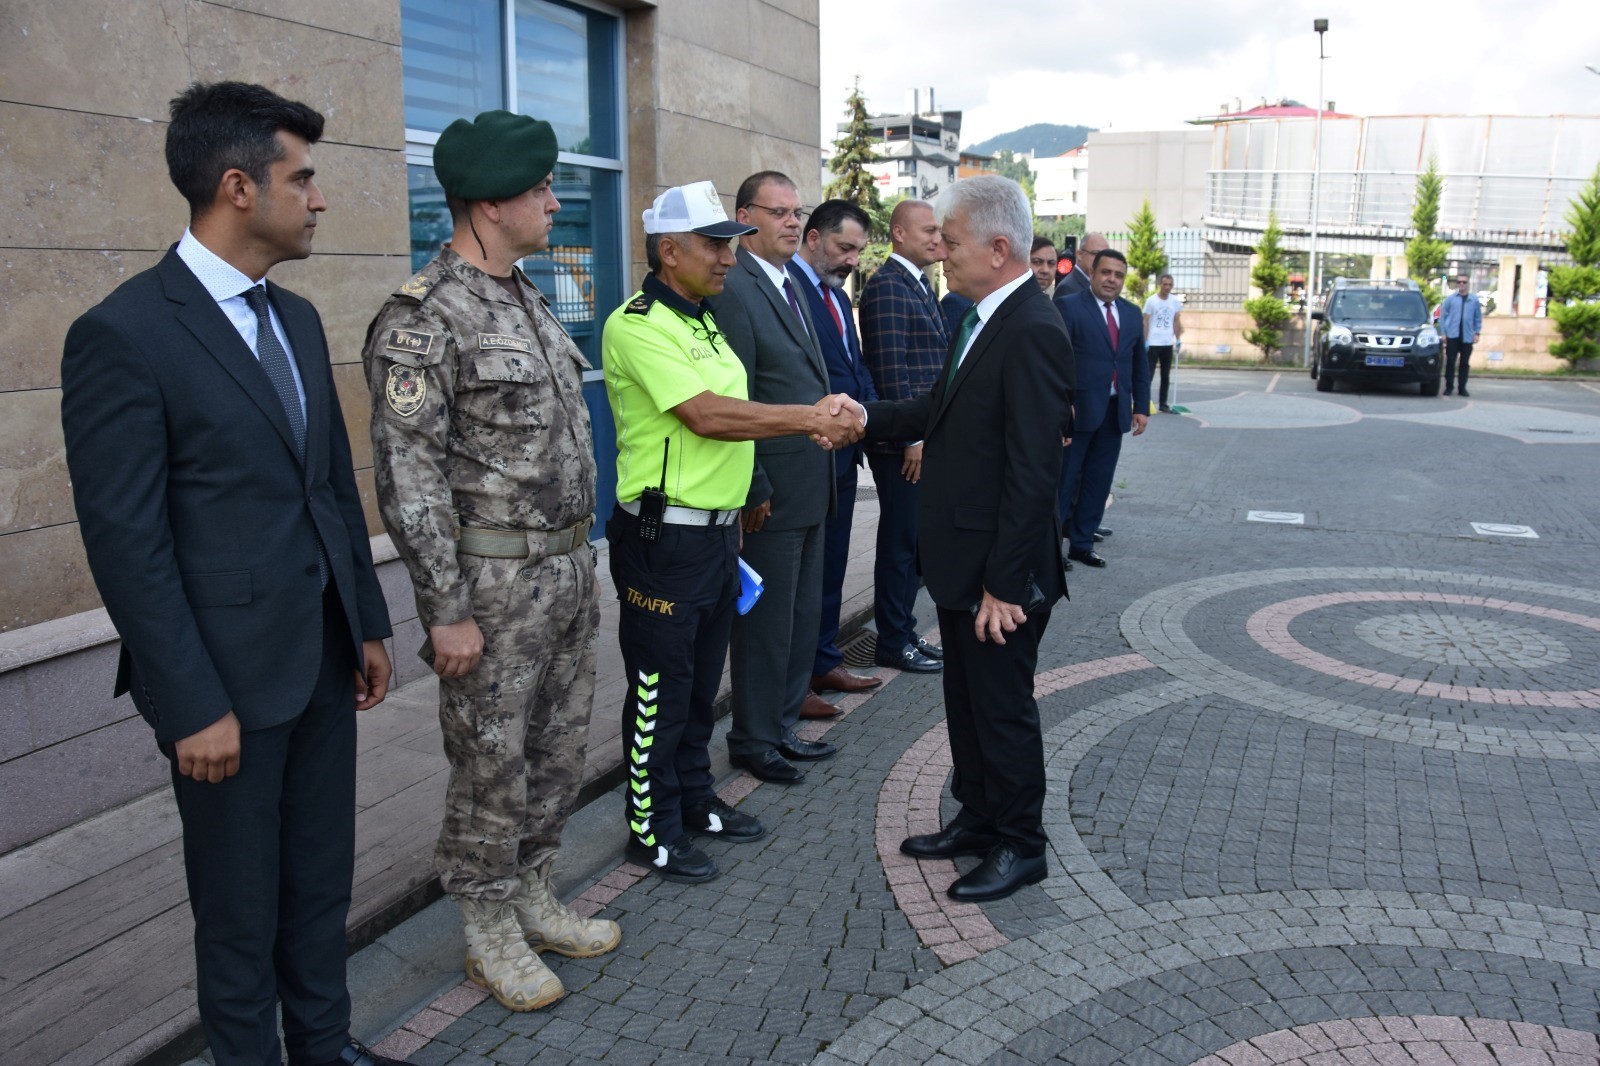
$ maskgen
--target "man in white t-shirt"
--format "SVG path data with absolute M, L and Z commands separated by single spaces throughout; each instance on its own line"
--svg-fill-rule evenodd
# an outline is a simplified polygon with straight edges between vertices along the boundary
M 1172 295 L 1174 282 L 1171 274 L 1163 274 L 1159 280 L 1159 292 L 1147 299 L 1143 309 L 1145 339 L 1152 370 L 1159 366 L 1159 411 L 1171 413 L 1168 402 L 1170 378 L 1175 345 L 1182 334 L 1181 301 Z

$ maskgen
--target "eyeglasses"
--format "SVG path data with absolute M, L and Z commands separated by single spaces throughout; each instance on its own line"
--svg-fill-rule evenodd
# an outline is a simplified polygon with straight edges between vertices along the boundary
M 788 208 L 777 208 L 753 202 L 745 206 L 760 208 L 777 220 L 782 221 L 791 219 L 802 222 L 808 213 L 804 207 Z
M 704 324 L 703 320 L 695 319 L 690 328 L 693 335 L 696 339 L 704 341 L 716 348 L 723 335 L 718 331 Z

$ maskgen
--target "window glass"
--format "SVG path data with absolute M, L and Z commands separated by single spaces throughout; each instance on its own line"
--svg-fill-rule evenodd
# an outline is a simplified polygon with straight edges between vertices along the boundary
M 405 122 L 408 128 L 438 132 L 457 119 L 504 106 L 504 52 L 500 0 L 402 0 L 402 49 Z
M 410 250 L 412 271 L 418 271 L 433 258 L 452 233 L 452 224 L 442 188 L 437 181 L 432 167 L 410 164 L 407 169 L 410 211 Z
M 619 173 L 562 163 L 556 169 L 551 187 L 561 204 L 551 235 L 549 249 L 522 260 L 523 269 L 550 301 L 553 310 L 593 366 L 601 366 L 600 330 L 606 317 L 623 302 L 623 265 L 615 261 L 620 242 L 618 204 L 620 177 Z
M 620 154 L 617 132 L 616 20 L 597 13 L 571 8 L 544 0 L 516 0 L 515 49 L 517 68 L 517 111 L 551 122 L 563 151 L 611 158 Z

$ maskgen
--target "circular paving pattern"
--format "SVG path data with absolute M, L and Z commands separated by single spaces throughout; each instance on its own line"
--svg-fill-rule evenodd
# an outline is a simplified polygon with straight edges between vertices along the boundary
M 909 863 L 894 850 L 899 836 L 937 826 L 950 757 L 941 724 L 911 744 L 880 794 L 878 845 L 888 881 L 924 942 L 950 966 L 850 1027 L 818 1062 L 1170 1063 L 1174 1066 L 1340 1066 L 1347 1063 L 1597 1063 L 1600 1050 L 1600 816 L 1593 764 L 1600 762 L 1600 689 L 1572 685 L 1600 658 L 1600 595 L 1590 590 L 1481 575 L 1385 568 L 1311 568 L 1222 575 L 1158 590 L 1131 605 L 1120 620 L 1132 652 L 1041 674 L 1036 688 L 1046 729 L 1048 876 L 1044 883 L 980 908 L 951 908 L 941 890 L 958 871 L 955 863 Z
M 1371 619 L 1355 626 L 1354 635 L 1378 649 L 1441 665 L 1530 669 L 1563 663 L 1572 657 L 1567 645 L 1536 630 L 1507 623 L 1451 615 L 1402 613 Z

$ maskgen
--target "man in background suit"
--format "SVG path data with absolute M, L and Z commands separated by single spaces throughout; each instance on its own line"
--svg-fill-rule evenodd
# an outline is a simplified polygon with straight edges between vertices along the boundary
M 382 639 L 390 634 L 320 320 L 311 303 L 264 280 L 272 265 L 309 256 L 318 214 L 328 206 L 313 179 L 310 148 L 323 133 L 323 116 L 258 85 L 226 82 L 191 86 L 173 100 L 165 150 L 172 180 L 192 207 L 189 228 L 158 265 L 135 276 L 75 322 L 67 336 L 62 367 L 62 419 L 80 528 L 98 590 L 123 642 L 116 693 L 129 692 L 172 765 L 195 933 L 199 1011 L 216 1064 L 279 1063 L 277 1004 L 291 1064 L 389 1064 L 350 1039 L 345 930 L 353 869 L 356 713 L 385 697 L 392 669 Z
M 932 206 L 922 201 L 907 200 L 897 204 L 891 215 L 891 255 L 864 285 L 860 302 L 863 353 L 880 400 L 905 401 L 925 396 L 933 387 L 945 363 L 948 335 L 925 270 L 946 256 Z M 881 504 L 874 567 L 874 618 L 877 631 L 876 663 L 912 672 L 939 672 L 942 649 L 920 637 L 913 608 L 921 582 L 917 559 L 917 500 L 923 453 L 920 436 L 902 440 L 874 440 L 867 445 L 867 457 Z
M 1092 266 L 1095 255 L 1109 246 L 1103 234 L 1098 232 L 1086 234 L 1079 243 L 1072 271 L 1057 281 L 1053 295 L 1056 300 L 1090 289 Z
M 901 851 L 923 859 L 982 854 L 984 861 L 949 886 L 950 897 L 969 902 L 1002 898 L 1045 877 L 1043 806 L 1046 788 L 1041 728 L 1033 690 L 1038 648 L 1053 606 L 1067 590 L 1059 552 L 1055 495 L 1073 385 L 1069 346 L 1060 321 L 1028 269 L 1033 214 L 1021 186 L 996 174 L 957 181 L 939 199 L 939 218 L 948 252 L 944 273 L 951 288 L 975 301 L 951 345 L 948 367 L 930 393 L 916 400 L 868 405 L 867 434 L 879 438 L 921 437 L 926 443 L 917 524 L 924 575 L 936 606 L 945 658 L 943 684 L 954 771 L 952 790 L 962 809 L 943 830 L 904 840 Z
M 833 460 L 803 435 L 757 441 L 751 486 L 743 515 L 743 560 L 764 579 L 764 593 L 750 612 L 735 619 L 731 646 L 732 724 L 727 738 L 732 762 L 764 781 L 794 785 L 805 776 L 792 762 L 824 759 L 836 753 L 834 744 L 802 740 L 795 733 L 809 687 L 820 623 L 825 522 L 833 508 Z M 828 394 L 828 375 L 817 341 L 817 328 L 785 267 L 799 246 L 804 212 L 794 182 L 779 172 L 763 171 L 746 178 L 736 194 L 736 220 L 757 229 L 742 239 L 721 294 L 706 298 L 719 327 L 748 372 L 748 398 L 756 403 L 810 405 Z
M 1077 384 L 1073 428 L 1060 479 L 1060 516 L 1068 541 L 1068 559 L 1098 568 L 1107 564 L 1094 548 L 1095 534 L 1103 517 L 1124 434 L 1142 435 L 1148 422 L 1150 370 L 1144 342 L 1140 308 L 1120 297 L 1128 268 L 1122 252 L 1102 248 L 1093 261 L 1092 289 L 1054 300 L 1071 338 Z
M 806 295 L 828 373 L 830 392 L 849 395 L 861 404 L 878 399 L 862 355 L 850 302 L 841 289 L 855 270 L 870 229 L 870 218 L 862 209 L 847 201 L 837 199 L 824 202 L 808 218 L 798 254 L 787 264 L 792 280 Z M 865 462 L 861 444 L 834 450 L 836 507 L 825 528 L 821 619 L 810 685 L 813 693 L 832 691 L 851 693 L 871 690 L 881 685 L 882 679 L 846 671 L 837 641 L 842 603 L 842 587 L 848 560 L 859 467 Z M 822 697 L 808 693 L 801 713 L 808 718 L 831 718 L 841 712 Z

